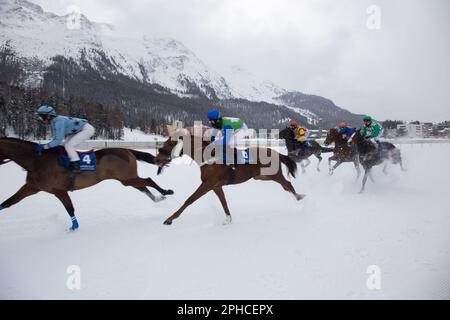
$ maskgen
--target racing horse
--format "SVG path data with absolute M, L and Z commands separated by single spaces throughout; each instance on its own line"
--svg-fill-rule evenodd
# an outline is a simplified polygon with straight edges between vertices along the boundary
M 338 128 L 331 128 L 328 132 L 325 140 L 324 141 L 324 145 L 327 146 L 334 143 L 335 147 L 333 156 L 328 158 L 329 168 L 329 174 L 333 175 L 335 169 L 343 163 L 346 162 L 353 162 L 357 172 L 357 176 L 356 179 L 359 179 L 361 173 L 360 166 L 359 156 L 356 148 L 350 146 L 347 142 L 339 133 Z M 332 167 L 331 161 L 336 161 L 335 165 Z
M 386 142 L 381 142 L 378 148 L 377 148 L 368 140 L 361 136 L 359 128 L 352 136 L 349 141 L 350 144 L 355 144 L 357 148 L 361 165 L 362 165 L 365 171 L 360 192 L 360 193 L 364 193 L 366 183 L 368 177 L 373 181 L 374 181 L 371 174 L 372 167 L 385 163 L 384 164 L 383 172 L 386 174 L 387 162 L 385 161 L 390 160 L 394 164 L 399 164 L 402 171 L 406 171 L 403 165 L 402 160 L 401 153 L 399 149 L 395 147 L 392 143 Z
M 285 140 L 286 147 L 288 151 L 288 155 L 297 162 L 300 162 L 301 167 L 304 174 L 306 171 L 306 167 L 310 165 L 311 161 L 310 162 L 309 157 L 313 155 L 318 159 L 318 163 L 316 168 L 320 173 L 320 164 L 323 159 L 321 155 L 322 153 L 333 152 L 333 149 L 329 148 L 325 148 L 321 146 L 317 141 L 311 140 L 306 141 L 311 146 L 306 148 L 302 151 L 299 150 L 295 144 L 295 134 L 290 128 L 286 128 L 281 130 L 279 134 L 279 138 Z M 305 165 L 303 161 L 307 161 Z
M 13 138 L 0 138 L 0 165 L 13 161 L 27 171 L 26 182 L 12 197 L 0 204 L 0 210 L 8 208 L 16 204 L 25 198 L 42 191 L 52 194 L 62 202 L 72 221 L 71 231 L 76 230 L 79 226 L 75 213 L 75 210 L 70 197 L 68 191 L 80 190 L 95 185 L 104 180 L 111 179 L 118 180 L 125 186 L 130 186 L 142 192 L 156 202 L 164 199 L 164 196 L 173 194 L 172 190 L 161 189 L 151 178 L 140 178 L 137 173 L 137 161 L 142 161 L 154 165 L 154 156 L 147 153 L 120 148 L 114 148 L 102 149 L 95 152 L 97 163 L 97 169 L 93 172 L 84 172 L 75 174 L 75 179 L 72 179 L 68 169 L 59 164 L 59 154 L 56 148 L 45 150 L 39 156 L 35 151 L 36 143 Z M 163 196 L 157 197 L 150 192 L 147 187 L 151 187 L 157 190 Z
M 282 172 L 281 163 L 286 166 L 290 175 L 295 177 L 297 166 L 296 162 L 287 156 L 280 154 L 273 149 L 259 148 L 249 148 L 249 154 L 255 154 L 258 152 L 266 152 L 266 154 L 274 163 L 266 163 L 258 159 L 250 164 L 236 164 L 233 166 L 218 163 L 213 150 L 210 157 L 207 149 L 213 146 L 210 141 L 205 140 L 201 135 L 195 134 L 195 128 L 180 128 L 173 132 L 160 149 L 155 159 L 155 163 L 159 166 L 158 175 L 162 172 L 164 167 L 168 165 L 172 160 L 184 154 L 190 157 L 200 166 L 201 176 L 201 184 L 197 189 L 184 203 L 178 210 L 165 220 L 164 225 L 171 225 L 173 221 L 179 217 L 186 208 L 207 193 L 212 190 L 218 197 L 225 212 L 227 223 L 231 223 L 232 217 L 223 190 L 223 186 L 243 183 L 251 179 L 259 180 L 274 181 L 280 184 L 284 190 L 293 194 L 298 201 L 302 199 L 306 196 L 297 193 L 291 183 L 284 177 Z M 274 164 L 275 166 L 275 172 L 263 171 Z M 197 153 L 201 157 L 196 157 Z

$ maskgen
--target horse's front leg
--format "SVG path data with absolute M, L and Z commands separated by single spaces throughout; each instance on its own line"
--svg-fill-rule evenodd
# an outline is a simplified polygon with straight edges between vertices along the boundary
M 25 198 L 35 194 L 42 191 L 28 184 L 26 184 L 20 188 L 14 195 L 5 201 L 0 205 L 0 211 L 4 209 L 8 208 L 15 204 L 16 204 Z
M 173 220 L 177 219 L 186 208 L 198 199 L 204 195 L 211 190 L 212 190 L 212 187 L 203 182 L 198 188 L 185 202 L 179 210 L 178 210 L 163 223 L 166 225 L 171 225 Z
M 360 164 L 359 162 L 359 158 L 358 158 L 354 161 L 354 165 L 357 172 L 357 176 L 355 180 L 355 182 L 358 181 L 359 178 L 361 174 Z
M 335 169 L 343 163 L 343 161 L 339 159 L 340 160 L 337 160 L 336 164 L 330 169 L 330 173 L 328 174 L 333 175 L 335 170 Z
M 365 170 L 365 172 L 362 183 L 362 187 L 359 193 L 364 193 L 365 189 L 365 184 L 366 186 L 367 179 L 370 174 L 370 172 L 371 168 L 364 168 Z

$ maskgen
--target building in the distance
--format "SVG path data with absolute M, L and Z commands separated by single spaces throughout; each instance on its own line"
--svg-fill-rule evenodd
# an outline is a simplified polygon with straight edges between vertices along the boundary
M 397 131 L 399 132 L 403 132 L 405 137 L 414 138 L 423 138 L 424 136 L 424 128 L 423 124 L 419 123 L 410 123 L 408 124 L 398 124 L 397 127 Z

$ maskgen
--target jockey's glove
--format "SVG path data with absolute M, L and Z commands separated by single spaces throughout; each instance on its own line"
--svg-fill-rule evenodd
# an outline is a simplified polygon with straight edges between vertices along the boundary
M 40 155 L 45 148 L 44 149 L 44 145 L 40 144 L 38 144 L 37 146 L 36 144 L 35 151 L 36 153 Z

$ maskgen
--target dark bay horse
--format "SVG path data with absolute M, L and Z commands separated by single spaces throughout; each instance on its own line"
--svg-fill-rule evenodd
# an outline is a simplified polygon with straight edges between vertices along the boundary
M 223 189 L 223 186 L 242 183 L 252 179 L 259 180 L 274 181 L 278 183 L 287 191 L 293 194 L 298 201 L 305 197 L 297 193 L 291 183 L 284 177 L 282 172 L 281 163 L 285 165 L 288 169 L 289 174 L 294 177 L 297 169 L 296 163 L 287 156 L 280 154 L 274 150 L 263 148 L 251 148 L 250 154 L 255 154 L 263 149 L 276 167 L 275 172 L 268 174 L 264 174 L 264 170 L 271 166 L 271 163 L 264 163 L 259 159 L 253 164 L 237 164 L 232 167 L 223 164 L 215 163 L 214 158 L 206 156 L 208 147 L 212 146 L 210 142 L 206 141 L 200 136 L 194 134 L 192 128 L 178 129 L 176 136 L 172 133 L 170 138 L 166 141 L 155 158 L 155 162 L 161 169 L 168 164 L 171 160 L 184 154 L 191 157 L 196 162 L 200 165 L 201 173 L 201 184 L 197 189 L 185 202 L 181 207 L 164 222 L 165 225 L 170 225 L 174 219 L 177 219 L 186 208 L 198 199 L 210 191 L 213 191 L 219 199 L 225 212 L 227 222 L 230 223 L 232 218 L 227 203 Z M 200 159 L 195 155 L 199 153 Z
M 290 128 L 286 128 L 281 130 L 279 134 L 279 138 L 285 140 L 286 147 L 288 151 L 288 155 L 295 161 L 300 163 L 303 173 L 306 172 L 305 168 L 311 163 L 309 157 L 313 155 L 318 159 L 317 171 L 320 171 L 320 164 L 323 159 L 321 155 L 323 153 L 330 152 L 334 151 L 332 149 L 326 148 L 321 147 L 319 143 L 313 140 L 308 140 L 310 147 L 303 150 L 299 150 L 295 144 L 295 134 Z M 302 163 L 306 160 L 306 164 Z
M 13 138 L 0 138 L 0 165 L 12 160 L 27 171 L 26 182 L 19 191 L 0 205 L 0 210 L 10 207 L 27 197 L 43 191 L 53 194 L 62 202 L 72 220 L 72 230 L 78 229 L 78 222 L 75 216 L 75 211 L 71 200 L 67 191 L 79 190 L 90 187 L 104 180 L 113 179 L 120 181 L 125 186 L 131 186 L 144 193 L 154 201 L 161 201 L 164 197 L 156 198 L 146 187 L 154 188 L 163 195 L 173 194 L 173 190 L 165 190 L 160 187 L 150 178 L 143 179 L 137 176 L 137 159 L 154 165 L 154 157 L 150 154 L 133 150 L 118 148 L 103 149 L 95 152 L 97 159 L 97 170 L 93 172 L 84 172 L 75 174 L 71 175 L 69 170 L 58 163 L 58 152 L 54 149 L 50 149 L 37 156 L 35 152 L 36 143 L 34 143 Z
M 390 160 L 394 164 L 399 164 L 402 171 L 407 171 L 403 166 L 401 154 L 400 150 L 395 147 L 392 143 L 386 142 L 381 142 L 381 145 L 377 148 L 369 141 L 362 137 L 360 133 L 360 129 L 358 129 L 352 137 L 350 143 L 354 143 L 356 145 L 359 155 L 360 162 L 363 167 L 365 171 L 362 183 L 362 187 L 359 193 L 363 193 L 365 189 L 365 185 L 368 177 L 373 181 L 372 177 L 371 172 L 373 166 L 379 165 L 385 163 L 384 167 L 383 172 L 386 173 L 387 162 L 384 161 Z
M 328 132 L 324 144 L 327 146 L 334 143 L 335 147 L 333 156 L 328 159 L 329 167 L 329 174 L 333 175 L 335 169 L 343 163 L 346 162 L 353 162 L 355 167 L 357 171 L 357 179 L 359 178 L 361 173 L 360 166 L 359 156 L 356 148 L 350 146 L 347 142 L 339 133 L 338 128 L 331 128 Z M 332 168 L 331 163 L 332 161 L 336 161 L 336 163 Z

